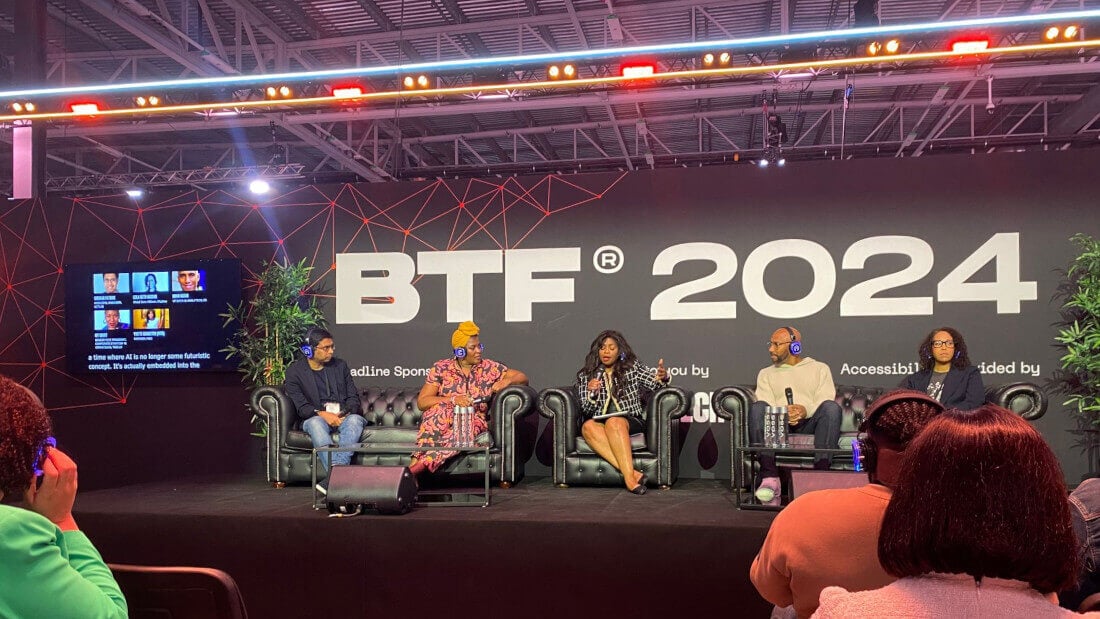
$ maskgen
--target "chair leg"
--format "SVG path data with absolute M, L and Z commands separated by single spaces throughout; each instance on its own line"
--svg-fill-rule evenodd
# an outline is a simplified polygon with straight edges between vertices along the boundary
M 509 481 L 501 481 L 500 484 L 500 488 L 504 489 L 508 489 L 512 487 L 514 485 Z
M 667 490 L 671 489 L 671 486 L 670 485 L 662 484 L 657 487 L 661 490 Z
M 567 488 L 570 486 L 567 484 L 563 483 L 561 484 L 556 484 L 556 487 L 561 488 Z
M 286 483 L 282 481 L 276 481 L 272 482 L 272 487 L 278 489 L 282 489 L 286 487 Z

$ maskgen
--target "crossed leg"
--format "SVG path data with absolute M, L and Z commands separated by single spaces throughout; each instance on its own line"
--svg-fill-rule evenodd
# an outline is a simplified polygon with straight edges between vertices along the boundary
M 633 461 L 630 443 L 629 426 L 626 420 L 620 417 L 613 417 L 602 423 L 594 420 L 587 420 L 582 426 L 582 435 L 590 447 L 599 455 L 617 469 L 623 476 L 626 488 L 630 490 L 637 486 L 642 473 L 633 469 Z

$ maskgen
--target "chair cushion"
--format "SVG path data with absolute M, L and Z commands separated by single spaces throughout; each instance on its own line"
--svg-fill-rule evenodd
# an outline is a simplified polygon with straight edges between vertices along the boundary
M 642 451 L 646 450 L 645 435 L 640 433 L 630 435 L 631 447 L 632 451 Z M 583 454 L 594 454 L 594 451 L 580 435 L 576 439 L 576 452 Z

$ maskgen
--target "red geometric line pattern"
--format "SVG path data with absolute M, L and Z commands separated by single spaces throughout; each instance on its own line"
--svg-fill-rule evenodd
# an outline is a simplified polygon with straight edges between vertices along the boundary
M 256 274 L 263 260 L 307 260 L 314 268 L 313 288 L 334 291 L 337 253 L 360 252 L 477 249 L 514 249 L 532 241 L 539 226 L 549 218 L 578 207 L 596 205 L 626 174 L 575 176 L 516 177 L 498 180 L 478 179 L 412 183 L 299 186 L 263 198 L 220 190 L 211 192 L 149 193 L 138 201 L 123 195 L 61 198 L 7 203 L 0 214 L 0 370 L 38 392 L 51 411 L 123 405 L 141 382 L 138 374 L 76 375 L 66 372 L 65 349 L 64 265 L 74 263 L 232 257 L 242 259 L 246 299 L 258 288 Z

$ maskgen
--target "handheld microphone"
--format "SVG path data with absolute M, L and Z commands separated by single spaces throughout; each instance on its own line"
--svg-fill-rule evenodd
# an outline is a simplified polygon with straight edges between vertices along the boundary
M 788 406 L 793 405 L 794 403 L 793 396 L 793 392 L 792 388 L 788 387 L 785 390 L 785 394 Z
M 492 396 L 481 396 L 483 397 L 474 398 L 472 401 L 472 406 L 476 406 L 485 403 L 489 402 Z

